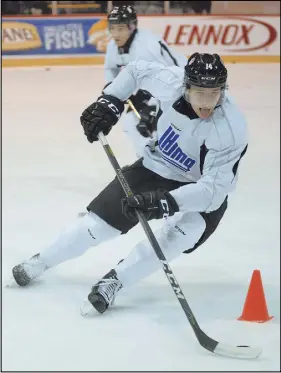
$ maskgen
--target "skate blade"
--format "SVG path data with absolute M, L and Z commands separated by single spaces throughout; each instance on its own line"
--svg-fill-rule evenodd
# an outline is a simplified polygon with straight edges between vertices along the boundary
M 97 314 L 96 310 L 95 309 L 91 303 L 89 301 L 86 297 L 80 308 L 80 312 L 83 317 L 90 315 Z
M 16 282 L 13 276 L 8 277 L 10 278 L 6 278 L 3 282 L 4 288 L 12 288 L 19 287 L 19 286 Z

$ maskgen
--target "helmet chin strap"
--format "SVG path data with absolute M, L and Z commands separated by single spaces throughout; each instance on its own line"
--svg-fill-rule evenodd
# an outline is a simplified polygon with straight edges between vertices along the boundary
M 223 104 L 223 103 L 225 99 L 225 89 L 223 89 L 221 93 L 220 99 L 219 100 L 216 106 L 217 107 Z
M 186 90 L 183 86 L 183 98 L 184 98 L 186 102 L 190 103 L 189 96 L 189 88 L 187 89 Z

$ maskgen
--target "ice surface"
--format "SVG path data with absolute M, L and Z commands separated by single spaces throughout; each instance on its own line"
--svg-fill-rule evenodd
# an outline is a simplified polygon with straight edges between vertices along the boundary
M 279 228 L 280 126 L 279 95 L 280 73 L 278 64 L 229 65 L 230 90 L 246 115 L 249 123 L 250 137 L 249 149 L 241 165 L 240 176 L 236 193 L 231 197 L 228 210 L 219 228 L 206 244 L 190 255 L 184 255 L 170 264 L 203 330 L 212 337 L 229 344 L 251 344 L 264 347 L 262 357 L 254 361 L 232 360 L 212 355 L 200 347 L 162 271 L 158 272 L 117 297 L 115 308 L 103 315 L 89 318 L 82 318 L 78 308 L 94 282 L 117 263 L 144 234 L 138 226 L 126 236 L 88 251 L 84 256 L 64 264 L 49 272 L 28 288 L 3 289 L 3 370 L 63 370 L 67 371 L 126 370 L 177 370 L 190 371 L 251 370 L 280 370 L 280 269 Z M 79 120 L 82 110 L 97 98 L 104 84 L 102 67 L 74 67 L 72 68 L 4 69 L 2 79 L 3 94 L 2 153 L 3 176 L 2 191 L 3 212 L 2 235 L 3 254 L 2 259 L 3 279 L 7 276 L 14 265 L 38 252 L 60 232 L 115 175 L 100 144 L 90 145 L 84 137 Z M 270 323 L 256 324 L 237 321 L 242 309 L 252 271 L 257 268 L 261 270 L 269 311 L 275 317 Z M 122 166 L 135 160 L 134 152 L 120 126 L 116 126 L 108 138 Z

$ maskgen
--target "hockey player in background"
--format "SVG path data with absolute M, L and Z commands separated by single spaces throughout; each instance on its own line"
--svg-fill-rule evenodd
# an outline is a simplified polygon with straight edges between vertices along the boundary
M 21 286 L 27 285 L 46 270 L 70 259 L 80 256 L 91 246 L 97 246 L 105 241 L 126 233 L 138 223 L 135 213 L 135 208 L 141 210 L 148 220 L 163 219 L 162 229 L 156 230 L 155 235 L 166 258 L 170 261 L 178 257 L 182 252 L 190 253 L 204 243 L 216 229 L 226 210 L 229 193 L 236 188 L 238 165 L 247 148 L 247 131 L 245 119 L 231 98 L 226 95 L 227 79 L 227 70 L 218 55 L 202 54 L 196 53 L 190 57 L 184 70 L 178 67 L 166 67 L 158 64 L 141 61 L 130 63 L 104 91 L 103 95 L 83 112 L 80 120 L 85 134 L 90 143 L 98 140 L 98 134 L 101 130 L 106 136 L 118 121 L 124 109 L 124 102 L 136 89 L 145 89 L 152 93 L 159 101 L 161 110 L 157 126 L 157 141 L 151 139 L 145 148 L 144 157 L 124 169 L 124 174 L 135 195 L 127 198 L 116 177 L 88 206 L 88 213 L 71 227 L 61 234 L 55 242 L 39 254 L 13 268 L 14 279 Z M 158 270 L 162 266 L 146 238 L 133 248 L 130 254 L 93 286 L 82 309 L 83 314 L 95 309 L 102 314 L 112 304 L 118 290 L 135 284 L 142 279 Z
M 132 6 L 123 5 L 114 7 L 108 16 L 108 27 L 112 38 L 108 44 L 105 59 L 105 74 L 106 86 L 110 84 L 117 76 L 123 67 L 131 62 L 141 60 L 156 62 L 166 66 L 178 66 L 183 68 L 186 64 L 187 58 L 174 52 L 161 37 L 157 36 L 150 31 L 138 28 L 137 14 Z M 131 101 L 141 116 L 146 119 L 143 121 L 138 119 L 129 106 L 127 112 L 122 119 L 124 132 L 130 137 L 139 156 L 148 137 L 153 134 L 156 126 L 157 118 L 155 114 L 157 110 L 155 100 L 151 99 L 151 93 L 145 90 L 139 90 L 130 96 Z

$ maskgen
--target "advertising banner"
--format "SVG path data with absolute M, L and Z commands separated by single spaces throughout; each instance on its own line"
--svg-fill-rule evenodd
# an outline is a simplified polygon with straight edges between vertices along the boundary
M 280 62 L 280 16 L 195 16 L 191 16 L 139 16 L 139 28 L 148 29 L 164 38 L 169 45 L 179 52 L 187 56 L 195 52 L 219 53 L 226 62 Z M 2 17 L 2 66 L 31 66 L 87 64 L 103 64 L 107 44 L 110 39 L 110 35 L 108 31 L 106 17 L 95 16 L 91 17 L 57 17 Z
M 143 17 L 141 24 L 142 27 L 149 28 L 154 32 L 161 35 L 166 41 L 170 45 L 175 48 L 180 52 L 188 55 L 192 54 L 195 50 L 199 52 L 216 53 L 223 55 L 260 55 L 264 56 L 275 55 L 280 55 L 280 17 L 275 16 L 261 17 L 226 15 L 228 16 L 205 16 L 179 17 L 175 16 L 156 18 Z
M 55 18 L 4 18 L 2 22 L 2 51 L 4 56 L 34 56 L 38 55 L 42 56 L 46 55 L 59 56 L 67 55 L 96 54 L 104 54 L 109 37 L 107 30 L 107 23 L 105 19 L 97 18 L 61 18 L 57 17 Z

